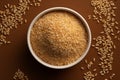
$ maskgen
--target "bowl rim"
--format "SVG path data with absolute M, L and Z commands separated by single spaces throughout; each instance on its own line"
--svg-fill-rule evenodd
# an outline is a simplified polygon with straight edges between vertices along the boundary
M 82 59 L 83 61 L 83 58 L 87 55 L 91 45 L 91 31 L 89 26 L 87 22 L 83 16 L 81 14 L 74 10 L 70 8 L 64 7 L 51 7 L 53 8 L 49 8 L 39 13 L 32 21 L 29 26 L 27 34 L 27 41 L 28 47 L 30 51 L 30 52 L 32 55 L 38 62 L 47 67 L 55 69 L 64 69 L 69 68 L 79 63 L 79 61 L 80 63 Z M 80 19 L 84 26 L 87 32 L 88 36 L 88 42 L 87 47 L 83 54 L 75 61 L 74 62 L 67 65 L 59 66 L 52 65 L 43 61 L 43 60 L 39 58 L 33 50 L 32 47 L 30 40 L 30 36 L 31 30 L 35 22 L 42 16 L 49 12 L 54 11 L 58 11 L 59 10 L 65 11 L 69 12 L 78 17 L 78 19 Z

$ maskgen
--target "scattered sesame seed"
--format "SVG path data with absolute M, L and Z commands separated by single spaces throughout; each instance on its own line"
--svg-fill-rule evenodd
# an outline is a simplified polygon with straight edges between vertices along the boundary
M 98 69 L 93 69 L 93 71 L 96 71 Z
M 25 23 L 27 23 L 27 19 L 25 19 Z
M 85 58 L 85 63 L 87 63 L 87 60 Z
M 91 15 L 88 15 L 88 19 L 91 19 Z
M 81 67 L 81 70 L 84 70 L 84 67 Z
M 96 58 L 93 58 L 94 63 L 96 60 Z

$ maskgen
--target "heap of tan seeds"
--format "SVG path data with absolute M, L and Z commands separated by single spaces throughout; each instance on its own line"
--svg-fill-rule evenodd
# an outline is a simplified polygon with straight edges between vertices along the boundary
M 112 50 L 116 49 L 116 45 L 115 45 L 113 40 L 115 39 L 120 40 L 120 30 L 118 26 L 118 23 L 115 18 L 116 17 L 115 10 L 118 8 L 114 5 L 116 4 L 111 0 L 91 0 L 91 5 L 93 6 L 94 10 L 93 9 L 94 14 L 92 15 L 88 15 L 88 19 L 92 19 L 91 18 L 95 20 L 96 21 L 98 22 L 96 23 L 102 23 L 103 31 L 100 32 L 100 35 L 95 38 L 92 39 L 96 42 L 92 45 L 97 51 L 98 56 L 99 54 L 99 58 L 100 62 L 98 64 L 100 68 L 100 72 L 99 70 L 100 75 L 102 75 L 102 76 L 107 74 L 111 72 L 109 71 L 112 71 L 113 63 L 113 57 L 114 51 Z M 87 80 L 94 80 L 94 78 L 93 78 L 92 79 L 88 77 L 92 74 L 87 74 L 86 75 L 87 71 L 84 76 L 84 79 Z M 114 73 L 108 78 L 112 80 L 115 75 L 115 73 Z M 84 67 L 81 67 L 81 69 L 84 69 Z M 86 64 L 86 59 L 85 62 Z M 92 73 L 91 70 L 90 72 Z M 104 79 L 107 80 L 109 79 Z M 93 77 L 95 76 L 91 76 Z
M 14 80 L 29 80 L 27 76 L 19 69 L 18 69 L 17 73 L 16 71 L 13 77 Z
M 20 25 L 24 23 L 27 23 L 27 19 L 24 19 L 23 17 L 26 13 L 26 11 L 28 11 L 31 5 L 32 6 L 40 6 L 40 4 L 41 0 L 19 0 L 18 4 L 16 5 L 12 5 L 10 4 L 4 5 L 4 9 L 5 7 L 4 11 L 0 10 L 0 22 L 1 20 L 0 25 L 0 47 L 2 44 L 6 44 L 11 42 L 7 40 L 7 38 L 10 34 L 10 31 L 15 28 L 16 28 Z

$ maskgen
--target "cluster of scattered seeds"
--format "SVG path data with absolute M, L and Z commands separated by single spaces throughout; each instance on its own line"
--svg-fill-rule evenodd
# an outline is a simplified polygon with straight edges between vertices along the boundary
M 103 75 L 107 73 L 110 73 L 108 72 L 112 70 L 113 56 L 113 51 L 112 51 L 115 45 L 114 45 L 113 41 L 112 41 L 110 36 L 104 37 L 106 36 L 100 36 L 96 38 L 96 42 L 95 47 L 97 50 L 98 55 L 100 55 L 100 59 L 99 57 L 100 61 L 99 66 L 100 66 L 102 70 L 100 72 L 101 75 Z
M 107 78 L 103 80 L 105 80 L 113 80 L 113 78 L 115 75 L 115 73 L 114 73 L 107 79 Z
M 87 69 L 90 69 L 94 62 L 95 62 L 95 58 L 93 58 L 93 61 L 88 62 L 85 58 L 85 62 L 87 65 Z
M 93 62 L 91 61 L 87 64 L 87 68 L 90 69 L 90 68 L 93 64 Z
M 115 75 L 115 73 L 113 73 L 110 77 L 111 80 L 112 80 Z
M 41 0 L 30 0 L 32 1 L 28 0 L 19 0 L 18 4 L 17 5 L 13 5 L 9 4 L 4 5 L 4 11 L 2 10 L 0 10 L 0 22 L 1 20 L 0 25 L 0 45 L 8 43 L 9 43 L 11 42 L 7 40 L 7 36 L 11 35 L 10 34 L 10 31 L 13 29 L 18 27 L 18 25 L 20 25 L 24 23 L 27 23 L 27 19 L 24 19 L 23 17 L 26 13 L 26 11 L 28 11 L 31 5 L 32 6 L 40 6 L 40 4 Z
M 40 4 L 41 0 L 33 0 L 33 5 L 32 3 L 29 5 L 40 6 Z
M 93 60 L 92 59 L 89 63 L 87 59 L 85 59 L 85 63 L 88 65 L 85 67 L 81 67 L 81 70 L 86 70 L 84 69 L 90 70 L 84 73 L 84 78 L 83 76 L 84 80 L 95 80 L 95 77 L 99 74 L 96 73 L 97 69 L 96 68 L 92 68 L 92 67 L 94 64 L 96 60 L 94 57 Z
M 19 69 L 18 69 L 17 73 L 16 71 L 13 77 L 14 80 L 29 80 L 27 76 Z
M 115 46 L 114 40 L 120 40 L 120 30 L 118 26 L 119 23 L 117 22 L 116 17 L 115 11 L 117 8 L 115 4 L 112 0 L 91 0 L 91 4 L 94 9 L 93 12 L 95 13 L 92 15 L 88 15 L 88 19 L 92 19 L 96 21 L 98 21 L 96 22 L 102 24 L 103 31 L 100 32 L 100 36 L 99 34 L 96 38 L 93 38 L 94 43 L 93 43 L 92 47 L 94 47 L 97 51 L 98 56 L 99 54 L 99 62 L 98 64 L 100 68 L 100 72 L 99 70 L 100 75 L 104 75 L 109 74 L 113 67 L 112 63 L 113 65 L 113 59 L 114 49 L 116 49 L 116 44 Z M 87 71 L 89 72 L 84 73 L 84 79 L 87 80 L 94 80 L 95 78 L 94 74 L 92 74 L 94 70 L 95 71 L 98 69 L 94 69 L 91 71 Z M 87 60 L 85 60 L 85 63 L 87 63 L 87 69 L 90 70 L 91 66 L 96 59 L 94 57 L 93 61 L 90 61 L 89 64 Z M 113 73 L 109 78 L 109 79 L 104 79 L 107 80 L 112 80 L 115 75 L 115 73 Z M 85 70 L 84 67 L 81 67 L 82 70 Z M 97 75 L 99 73 L 96 73 L 96 77 Z
M 114 44 L 113 39 L 116 38 L 119 40 L 119 35 L 120 37 L 119 32 L 120 32 L 119 30 L 118 23 L 115 18 L 116 17 L 115 12 L 115 11 L 117 8 L 114 3 L 113 1 L 109 0 L 92 0 L 91 3 L 91 4 L 94 8 L 94 15 L 92 15 L 93 19 L 97 21 L 98 23 L 102 23 L 103 29 L 104 30 L 100 33 L 102 34 L 97 37 L 92 39 L 95 41 L 95 44 L 91 45 L 97 50 L 98 55 L 100 55 L 100 61 L 99 65 L 101 69 L 100 74 L 103 75 L 107 74 L 108 73 L 112 70 L 113 56 L 113 49 L 116 49 L 116 45 Z M 90 19 L 90 16 L 89 17 Z
M 90 71 L 89 71 L 85 73 L 84 74 L 84 80 L 95 80 L 95 78 L 97 75 L 98 74 L 94 74 Z

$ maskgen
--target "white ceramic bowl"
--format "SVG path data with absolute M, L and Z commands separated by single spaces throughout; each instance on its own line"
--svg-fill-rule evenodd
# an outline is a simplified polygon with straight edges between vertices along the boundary
M 71 67 L 75 65 L 81 61 L 87 54 L 90 48 L 91 42 L 91 32 L 88 24 L 84 18 L 77 12 L 76 11 L 69 8 L 63 7 L 52 7 L 54 8 L 50 8 L 45 10 L 41 12 L 34 18 L 29 27 L 27 35 L 27 40 L 29 49 L 34 58 L 40 63 L 47 67 L 55 69 L 63 69 Z M 85 51 L 82 55 L 81 57 L 80 55 L 80 58 L 77 58 L 79 59 L 70 64 L 62 66 L 57 66 L 51 65 L 45 62 L 38 57 L 33 50 L 30 42 L 30 33 L 33 26 L 36 21 L 42 16 L 49 12 L 54 11 L 58 11 L 59 10 L 66 11 L 71 13 L 78 17 L 82 22 L 85 26 L 86 30 L 88 34 L 88 43 L 87 47 Z

